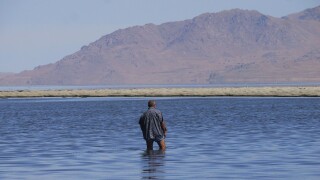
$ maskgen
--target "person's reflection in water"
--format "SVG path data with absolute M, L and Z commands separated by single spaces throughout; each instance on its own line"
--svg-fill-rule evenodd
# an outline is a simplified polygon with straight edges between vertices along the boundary
M 144 179 L 164 179 L 165 172 L 164 171 L 164 165 L 165 151 L 161 150 L 147 150 L 143 153 L 142 158 L 142 171 L 141 178 Z

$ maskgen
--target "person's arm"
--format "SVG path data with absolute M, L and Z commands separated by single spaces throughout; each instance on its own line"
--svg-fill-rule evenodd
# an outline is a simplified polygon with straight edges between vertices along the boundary
M 161 123 L 161 127 L 163 131 L 165 136 L 166 136 L 167 132 L 167 128 L 165 122 L 166 121 L 162 121 Z
M 142 131 L 143 131 L 143 127 L 144 121 L 143 117 L 141 116 L 139 120 L 139 124 Z

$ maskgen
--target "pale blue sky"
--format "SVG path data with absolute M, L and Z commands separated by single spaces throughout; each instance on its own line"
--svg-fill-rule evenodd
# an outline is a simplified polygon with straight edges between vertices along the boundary
M 73 53 L 77 51 L 84 45 L 86 45 L 96 40 L 102 36 L 110 33 L 120 28 L 124 28 L 136 25 L 143 25 L 149 23 L 159 24 L 170 21 L 176 21 L 190 19 L 200 14 L 208 12 L 217 12 L 237 8 L 243 9 L 256 10 L 264 14 L 276 17 L 280 17 L 320 5 L 320 0 L 0 0 L 0 72 L 19 72 L 23 70 L 30 70 L 37 66 L 55 62 L 61 59 L 65 56 Z

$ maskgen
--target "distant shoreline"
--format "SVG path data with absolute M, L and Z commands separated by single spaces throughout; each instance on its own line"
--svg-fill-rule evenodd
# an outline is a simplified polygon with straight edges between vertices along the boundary
M 297 87 L 288 86 L 286 87 L 281 86 L 277 87 L 206 87 L 184 88 L 142 88 L 108 89 L 72 89 L 50 90 L 10 90 L 8 91 L 4 90 L 0 91 L 0 98 L 17 98 L 40 97 L 203 97 L 226 96 L 233 96 L 256 97 L 320 97 L 320 86 L 295 86 Z

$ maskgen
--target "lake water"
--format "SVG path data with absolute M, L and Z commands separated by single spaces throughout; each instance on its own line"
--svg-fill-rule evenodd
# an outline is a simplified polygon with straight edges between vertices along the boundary
M 0 99 L 0 179 L 152 179 L 320 179 L 320 98 L 223 98 L 156 98 L 158 109 L 162 111 L 168 127 L 167 144 L 167 150 L 163 152 L 159 151 L 145 152 L 145 145 L 138 123 L 138 118 L 146 109 L 148 98 L 72 98 Z

